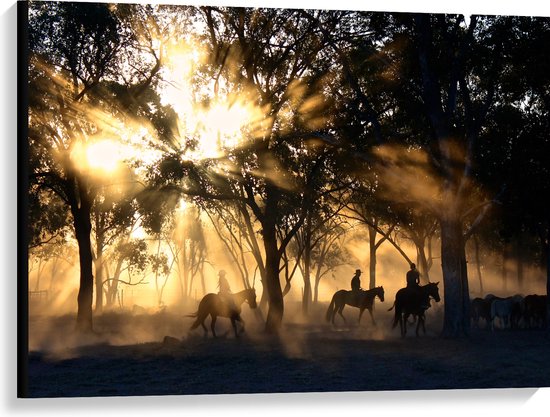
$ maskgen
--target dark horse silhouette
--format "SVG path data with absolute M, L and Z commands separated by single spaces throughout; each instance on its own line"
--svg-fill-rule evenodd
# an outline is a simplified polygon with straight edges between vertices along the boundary
M 211 328 L 213 336 L 216 337 L 215 327 L 216 321 L 218 316 L 222 317 L 226 317 L 230 319 L 236 338 L 239 334 L 237 328 L 236 322 L 239 321 L 242 326 L 241 333 L 244 332 L 244 322 L 240 316 L 241 310 L 241 305 L 246 301 L 252 309 L 257 308 L 255 288 L 250 288 L 231 295 L 234 301 L 234 305 L 232 309 L 224 300 L 224 296 L 213 293 L 206 294 L 202 299 L 199 304 L 197 312 L 185 317 L 197 317 L 191 327 L 191 331 L 200 325 L 203 327 L 206 337 L 208 332 L 204 322 L 209 314 L 211 317 Z
M 416 331 L 417 337 L 421 326 L 425 335 L 426 332 L 425 327 L 425 312 L 429 305 L 430 298 L 433 298 L 436 302 L 440 301 L 438 286 L 438 282 L 421 285 L 419 289 L 403 288 L 396 293 L 396 298 L 393 306 L 387 311 L 391 311 L 395 306 L 395 315 L 392 328 L 396 327 L 399 322 L 402 337 L 405 337 L 407 330 L 407 320 L 410 315 L 418 316 Z
M 358 294 L 352 291 L 342 290 L 337 291 L 333 296 L 326 314 L 326 320 L 335 324 L 335 316 L 337 312 L 346 322 L 345 318 L 342 313 L 342 312 L 346 304 L 360 309 L 358 321 L 359 323 L 365 309 L 369 310 L 373 325 L 376 325 L 372 312 L 373 305 L 375 297 L 378 296 L 381 302 L 384 302 L 384 290 L 382 286 L 365 291 L 361 290 Z

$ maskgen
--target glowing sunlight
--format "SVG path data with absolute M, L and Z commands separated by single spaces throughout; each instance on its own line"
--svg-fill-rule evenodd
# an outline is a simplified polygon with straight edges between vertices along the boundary
M 90 168 L 99 170 L 110 173 L 116 170 L 122 158 L 122 152 L 120 145 L 113 141 L 107 140 L 104 140 L 90 144 L 85 148 L 86 160 Z
M 184 43 L 167 46 L 166 61 L 163 71 L 165 81 L 162 86 L 161 99 L 163 105 L 170 105 L 178 115 L 178 131 L 181 145 L 185 150 L 184 158 L 197 161 L 205 159 L 218 158 L 242 144 L 246 136 L 252 137 L 257 136 L 258 126 L 266 118 L 265 114 L 245 92 L 235 95 L 227 92 L 227 87 L 223 79 L 219 79 L 217 83 L 212 83 L 193 88 L 193 80 L 195 68 L 204 60 L 204 55 L 199 45 Z M 200 102 L 199 97 L 212 96 L 216 97 L 206 105 Z M 196 139 L 196 145 L 190 148 L 186 147 L 188 138 Z

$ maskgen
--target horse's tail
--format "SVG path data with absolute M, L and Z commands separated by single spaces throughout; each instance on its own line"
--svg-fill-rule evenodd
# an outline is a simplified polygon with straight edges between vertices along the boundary
M 394 304 L 388 311 L 394 308 L 395 306 L 395 312 L 394 319 L 392 325 L 392 329 L 394 329 L 397 325 L 399 322 L 401 314 L 401 306 L 397 306 L 395 301 Z
M 333 295 L 335 296 L 333 296 L 326 313 L 326 320 L 327 322 L 331 321 L 331 319 L 333 315 L 335 302 L 335 298 L 336 294 Z
M 198 319 L 194 321 L 190 328 L 190 330 L 193 330 L 199 326 L 200 322 Z M 189 317 L 194 318 L 198 317 L 198 311 L 192 314 L 185 315 L 185 317 Z
M 395 306 L 395 300 L 391 308 L 390 308 L 386 311 L 391 311 Z

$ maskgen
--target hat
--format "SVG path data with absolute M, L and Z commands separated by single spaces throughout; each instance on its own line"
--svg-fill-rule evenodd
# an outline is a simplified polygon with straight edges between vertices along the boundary
M 218 274 L 220 276 L 224 276 L 226 275 L 226 271 L 224 270 L 220 270 Z
M 355 273 L 358 274 L 356 273 L 361 273 L 363 272 L 359 269 L 356 269 Z

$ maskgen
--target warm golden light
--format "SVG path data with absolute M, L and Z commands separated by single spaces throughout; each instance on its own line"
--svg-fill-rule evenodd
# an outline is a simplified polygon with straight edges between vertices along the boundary
M 218 158 L 242 144 L 245 136 L 255 136 L 253 131 L 257 130 L 260 122 L 265 119 L 265 113 L 244 93 L 234 95 L 227 92 L 228 87 L 221 77 L 217 82 L 202 86 L 198 92 L 192 88 L 195 69 L 203 59 L 203 54 L 199 45 L 186 42 L 167 46 L 165 64 L 163 70 L 162 105 L 170 105 L 178 115 L 178 131 L 182 147 L 186 147 L 187 138 L 194 138 L 198 141 L 196 146 L 185 151 L 184 158 L 197 161 L 204 159 Z M 213 98 L 206 107 L 198 98 L 206 95 Z
M 243 130 L 251 123 L 252 117 L 252 113 L 248 107 L 241 103 L 237 102 L 232 104 L 220 103 L 214 105 L 199 116 L 199 123 L 197 131 L 199 138 L 198 147 L 191 152 L 193 159 L 214 158 L 222 156 L 227 149 L 235 148 L 242 142 L 243 136 Z
M 121 160 L 123 159 L 122 150 L 119 144 L 109 140 L 102 140 L 88 145 L 85 152 L 86 160 L 90 168 L 97 170 L 103 171 L 107 173 L 111 173 L 117 169 Z

